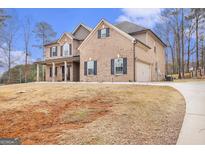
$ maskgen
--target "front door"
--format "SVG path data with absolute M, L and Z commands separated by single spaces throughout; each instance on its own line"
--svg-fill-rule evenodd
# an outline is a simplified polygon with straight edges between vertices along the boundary
M 70 81 L 70 65 L 68 65 L 67 68 L 67 81 Z M 61 66 L 62 70 L 62 81 L 65 81 L 65 77 L 64 79 L 65 75 L 65 67 L 63 66 Z

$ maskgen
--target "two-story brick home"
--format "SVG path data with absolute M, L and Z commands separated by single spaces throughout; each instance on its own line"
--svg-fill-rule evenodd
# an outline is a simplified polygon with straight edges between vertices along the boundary
M 105 20 L 101 20 L 79 47 L 80 53 L 80 81 L 97 81 L 101 82 L 106 81 L 110 82 L 131 81 L 150 81 L 163 80 L 165 73 L 165 54 L 164 50 L 166 46 L 151 30 L 126 21 L 115 25 L 113 25 Z
M 78 48 L 80 44 L 81 44 L 91 31 L 92 29 L 87 26 L 83 25 L 85 24 L 79 24 L 72 33 L 68 33 L 66 32 L 57 40 L 44 45 L 45 59 L 44 61 L 40 61 L 36 62 L 37 66 L 37 80 L 39 80 L 39 64 L 45 66 L 45 80 L 48 81 L 79 81 L 79 77 L 80 58 L 80 54 Z
M 113 82 L 146 81 L 152 81 L 163 80 L 165 73 L 165 48 L 166 46 L 160 38 L 151 30 L 126 21 L 114 25 L 103 19 L 95 26 L 93 30 L 82 25 L 79 27 L 71 34 L 65 33 L 57 42 L 59 47 L 69 44 L 72 39 L 72 49 L 68 50 L 72 53 L 70 57 L 62 58 L 57 55 L 54 59 L 48 55 L 56 54 L 55 43 L 45 45 L 45 49 L 47 54 L 48 59 L 43 63 L 47 62 L 46 65 L 46 81 L 63 81 L 66 73 L 68 78 L 64 81 L 104 82 Z M 81 34 L 84 38 L 80 41 L 74 39 L 77 37 L 75 33 Z M 60 66 L 62 71 L 58 72 L 56 68 L 57 63 L 60 69 Z M 63 71 L 67 64 L 69 64 L 67 67 L 69 68 L 67 72 Z M 77 41 L 76 45 L 73 45 L 75 41 Z M 64 65 L 63 63 L 66 58 L 66 62 Z M 71 47 L 69 45 L 66 49 Z

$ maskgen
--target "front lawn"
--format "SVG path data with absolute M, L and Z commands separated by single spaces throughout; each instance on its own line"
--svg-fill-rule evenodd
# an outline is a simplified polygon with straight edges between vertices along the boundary
M 0 88 L 0 138 L 7 137 L 19 137 L 23 144 L 176 144 L 177 140 L 182 124 L 185 112 L 185 103 L 184 99 L 179 92 L 169 87 L 150 86 L 128 85 L 94 84 L 50 83 L 33 83 L 29 84 L 25 84 L 2 86 Z

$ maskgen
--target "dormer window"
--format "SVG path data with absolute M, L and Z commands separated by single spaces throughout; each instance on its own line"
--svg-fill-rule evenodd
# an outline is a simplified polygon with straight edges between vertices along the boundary
M 102 29 L 101 32 L 101 38 L 105 38 L 106 36 L 106 29 Z
M 98 38 L 104 38 L 109 37 L 109 28 L 105 28 L 98 30 Z

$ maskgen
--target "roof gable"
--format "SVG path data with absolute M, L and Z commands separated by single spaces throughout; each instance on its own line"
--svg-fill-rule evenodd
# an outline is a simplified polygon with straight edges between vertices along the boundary
M 59 41 L 60 40 L 65 36 L 69 37 L 71 39 L 75 39 L 75 38 L 71 33 L 65 32 L 65 34 L 64 32 L 58 40 Z
M 130 40 L 130 41 L 134 42 L 135 40 L 135 38 L 128 34 L 118 28 L 111 24 L 107 21 L 104 19 L 102 19 L 91 32 L 82 43 L 79 47 L 78 49 L 82 48 L 91 37 L 98 29 L 101 24 L 103 23 L 107 25 L 108 27 L 112 28 L 123 36 Z
M 91 29 L 87 27 L 82 24 L 78 25 L 80 26 L 77 26 L 72 34 L 76 39 L 80 40 L 84 40 L 90 33 Z
M 75 34 L 79 29 L 81 27 L 82 27 L 87 30 L 91 32 L 92 30 L 93 29 L 89 27 L 81 23 L 82 24 L 80 24 L 76 27 L 72 33 L 74 36 Z

